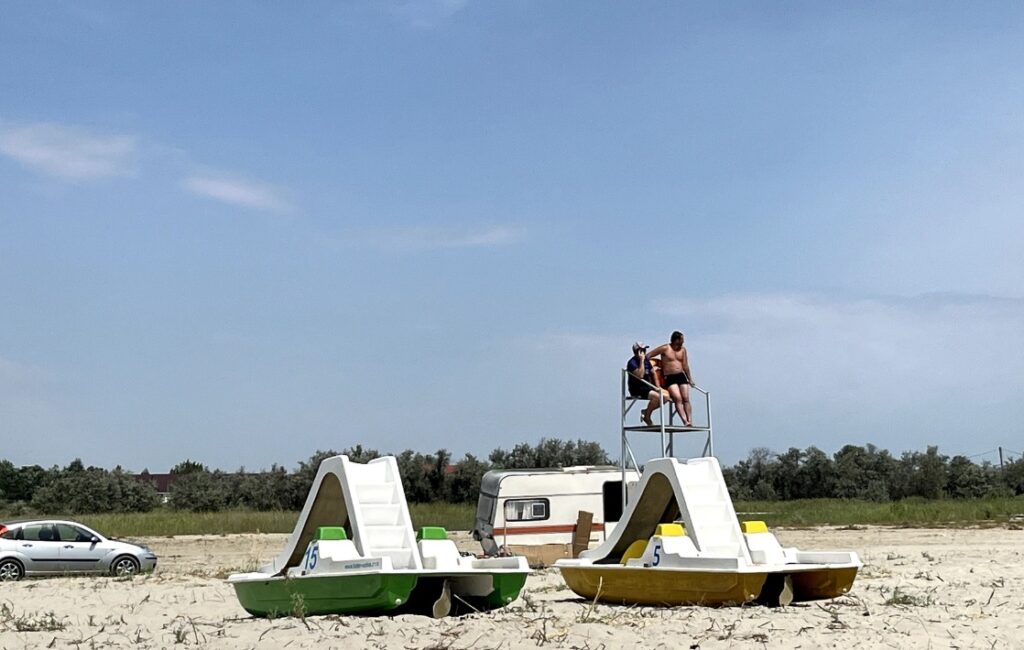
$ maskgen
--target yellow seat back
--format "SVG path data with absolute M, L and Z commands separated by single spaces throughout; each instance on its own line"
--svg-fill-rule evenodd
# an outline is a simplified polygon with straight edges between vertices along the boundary
M 625 565 L 627 564 L 628 560 L 642 557 L 648 544 L 648 540 L 641 539 L 635 541 L 627 548 L 620 561 L 620 564 Z
M 765 533 L 769 532 L 767 526 L 764 521 L 745 521 L 741 522 L 741 531 L 746 534 L 761 533 Z
M 682 536 L 686 535 L 684 526 L 682 524 L 674 523 L 668 524 L 660 524 L 656 527 L 655 536 L 668 537 Z

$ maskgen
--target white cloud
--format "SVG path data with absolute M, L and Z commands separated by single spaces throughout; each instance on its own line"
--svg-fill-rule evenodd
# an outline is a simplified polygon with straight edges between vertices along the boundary
M 417 227 L 390 229 L 346 238 L 346 243 L 350 245 L 372 247 L 394 252 L 414 252 L 444 249 L 477 248 L 495 247 L 513 244 L 521 240 L 523 236 L 522 231 L 514 227 L 498 225 L 474 229 Z
M 752 294 L 693 300 L 663 300 L 655 309 L 685 326 L 695 379 L 719 395 L 717 417 L 750 447 L 830 446 L 853 442 L 871 442 L 895 449 L 922 448 L 927 444 L 942 444 L 947 452 L 976 450 L 980 440 L 1005 441 L 1015 434 L 1024 404 L 1022 399 L 1024 356 L 1024 301 L 980 296 L 924 296 L 910 299 L 826 297 L 802 294 Z
M 513 228 L 502 226 L 497 226 L 481 230 L 464 232 L 446 233 L 415 229 L 404 234 L 405 243 L 409 245 L 430 248 L 456 248 L 500 246 L 516 242 L 521 234 Z
M 208 174 L 197 174 L 187 178 L 181 183 L 184 189 L 196 195 L 233 205 L 273 212 L 289 212 L 293 207 L 279 195 L 279 190 L 268 185 L 232 176 Z
M 80 128 L 50 123 L 37 123 L 23 126 L 10 126 L 0 129 L 0 152 L 37 172 L 69 180 L 82 180 L 118 176 L 129 176 L 134 173 L 137 142 L 135 136 L 95 134 Z

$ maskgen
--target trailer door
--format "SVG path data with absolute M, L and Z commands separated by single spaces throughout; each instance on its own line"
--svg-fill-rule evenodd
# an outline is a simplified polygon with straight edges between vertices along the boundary
M 621 518 L 623 510 L 622 493 L 622 480 L 604 482 L 602 489 L 602 500 L 603 510 L 604 532 L 605 537 Z

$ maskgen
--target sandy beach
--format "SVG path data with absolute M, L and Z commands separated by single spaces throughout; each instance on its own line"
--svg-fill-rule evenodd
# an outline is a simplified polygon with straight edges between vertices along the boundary
M 521 598 L 508 608 L 491 613 L 437 620 L 416 616 L 253 619 L 242 610 L 224 576 L 267 560 L 284 544 L 285 535 L 249 535 L 154 538 L 144 539 L 161 557 L 156 573 L 124 581 L 105 577 L 39 579 L 3 584 L 0 599 L 0 648 L 165 648 L 193 646 L 215 648 L 608 648 L 625 647 L 705 649 L 743 647 L 804 648 L 991 648 L 1024 647 L 1024 531 L 1015 528 L 927 529 L 860 527 L 853 529 L 820 528 L 776 531 L 782 543 L 808 549 L 852 549 L 860 553 L 865 565 L 850 595 L 834 600 L 773 609 L 758 606 L 725 608 L 684 607 L 668 609 L 596 605 L 584 601 L 565 588 L 556 570 L 546 569 L 531 576 Z M 458 541 L 463 550 L 478 550 L 464 533 Z M 18 631 L 18 627 L 51 627 L 51 631 Z

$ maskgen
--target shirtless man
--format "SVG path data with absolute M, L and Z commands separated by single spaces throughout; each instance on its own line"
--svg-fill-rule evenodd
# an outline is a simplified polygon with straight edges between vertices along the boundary
M 683 426 L 692 426 L 692 408 L 689 398 L 689 388 L 692 383 L 692 377 L 688 363 L 687 351 L 683 344 L 684 339 L 683 332 L 675 331 L 671 334 L 670 343 L 661 345 L 653 349 L 647 355 L 647 359 L 660 356 L 664 380 L 664 386 L 668 391 L 677 411 L 683 419 Z

